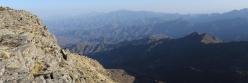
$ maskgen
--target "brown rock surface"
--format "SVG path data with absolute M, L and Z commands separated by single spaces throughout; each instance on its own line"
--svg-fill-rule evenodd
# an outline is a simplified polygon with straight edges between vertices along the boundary
M 14 82 L 23 83 L 110 83 L 114 82 L 110 79 L 109 74 L 98 62 L 92 59 L 74 54 L 66 50 L 60 48 L 57 43 L 53 35 L 49 33 L 47 29 L 37 17 L 27 12 L 20 10 L 15 10 L 8 8 L 1 8 L 0 15 L 0 83 L 4 82 L 16 83 Z
M 133 83 L 135 81 L 135 77 L 130 75 L 127 73 L 122 69 L 108 69 L 108 70 L 111 74 L 111 78 L 112 76 L 113 80 L 119 83 Z

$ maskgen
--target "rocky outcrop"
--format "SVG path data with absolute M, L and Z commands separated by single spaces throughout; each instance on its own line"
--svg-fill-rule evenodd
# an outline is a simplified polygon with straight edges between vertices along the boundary
M 108 70 L 111 74 L 112 79 L 117 82 L 120 83 L 134 83 L 135 79 L 135 77 L 128 74 L 125 70 L 121 69 L 108 69 Z
M 189 35 L 181 39 L 184 41 L 192 41 L 201 43 L 205 44 L 209 44 L 222 43 L 222 40 L 219 39 L 206 33 L 203 33 L 201 34 L 197 32 L 194 32 Z
M 14 82 L 23 83 L 110 83 L 114 82 L 109 78 L 109 73 L 96 61 L 92 59 L 86 57 L 71 53 L 67 50 L 61 49 L 58 45 L 54 36 L 48 32 L 47 28 L 42 23 L 37 17 L 27 12 L 20 10 L 15 10 L 8 8 L 4 8 L 6 9 L 1 9 L 0 14 L 0 83 L 5 82 L 16 83 Z

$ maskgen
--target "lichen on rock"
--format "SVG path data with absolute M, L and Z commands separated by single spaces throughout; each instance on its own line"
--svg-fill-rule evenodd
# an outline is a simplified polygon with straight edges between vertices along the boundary
M 6 9 L 0 11 L 0 82 L 13 82 L 28 83 L 32 82 L 37 83 L 113 83 L 112 79 L 110 79 L 109 74 L 98 62 L 92 59 L 86 57 L 71 53 L 67 50 L 65 50 L 59 47 L 54 36 L 50 33 L 49 33 L 47 29 L 37 17 L 28 12 L 21 10 L 15 10 L 8 8 L 4 8 Z

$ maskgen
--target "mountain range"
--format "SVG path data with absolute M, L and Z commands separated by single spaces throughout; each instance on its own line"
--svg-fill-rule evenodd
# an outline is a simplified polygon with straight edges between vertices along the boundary
M 128 73 L 136 77 L 134 83 L 247 83 L 248 81 L 247 75 L 248 69 L 247 62 L 248 56 L 248 42 L 231 42 L 227 43 L 220 40 L 213 36 L 203 33 L 201 34 L 195 32 L 182 38 L 174 39 L 168 38 L 156 40 L 147 38 L 146 39 L 136 40 L 128 42 L 124 42 L 125 44 L 120 43 L 116 45 L 117 47 L 113 49 L 92 54 L 91 57 L 99 61 L 105 68 L 114 69 L 124 69 Z M 143 41 L 148 40 L 145 42 Z
M 178 83 L 248 83 L 248 32 L 248 9 L 236 10 L 219 14 L 200 14 L 192 15 L 170 14 L 150 12 L 140 11 L 128 11 L 124 10 L 107 13 L 101 13 L 89 15 L 68 17 L 44 19 L 46 24 L 48 24 L 50 30 L 57 35 L 54 36 L 48 32 L 48 28 L 42 23 L 38 17 L 28 12 L 21 10 L 15 10 L 10 8 L 0 7 L 0 83 L 90 83 Z M 75 53 L 71 53 L 69 50 L 81 54 L 81 56 Z M 59 44 L 57 43 L 56 36 L 58 39 Z M 68 48 L 68 50 L 62 48 Z
M 223 40 L 227 42 L 234 41 L 244 41 L 248 40 L 248 27 L 248 9 L 243 9 L 239 10 L 235 10 L 228 12 L 224 13 L 204 14 L 175 14 L 161 13 L 141 11 L 133 11 L 123 10 L 106 13 L 101 13 L 85 15 L 78 15 L 69 17 L 55 18 L 44 19 L 45 23 L 50 27 L 49 30 L 55 34 L 58 39 L 59 43 L 62 47 L 68 48 L 73 51 L 82 54 L 88 54 L 96 52 L 103 48 L 107 44 L 115 44 L 126 41 L 130 41 L 144 38 L 150 36 L 155 36 L 175 38 L 179 38 L 184 36 L 193 32 L 208 33 L 217 36 Z
M 117 77 L 113 80 L 121 80 L 125 82 L 144 83 L 248 83 L 248 77 L 247 59 L 248 53 L 248 29 L 248 9 L 242 9 L 223 13 L 205 14 L 174 14 L 139 11 L 130 11 L 124 10 L 105 13 L 100 13 L 89 15 L 81 15 L 69 17 L 55 18 L 44 19 L 45 23 L 50 27 L 49 30 L 54 33 L 57 38 L 59 43 L 63 48 L 67 48 L 73 52 L 85 55 L 99 61 L 102 65 L 113 73 L 116 73 L 111 77 Z

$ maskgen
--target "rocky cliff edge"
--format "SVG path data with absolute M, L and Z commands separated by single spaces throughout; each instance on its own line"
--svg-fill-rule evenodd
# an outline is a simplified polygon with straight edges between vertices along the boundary
M 109 77 L 109 73 L 96 61 L 92 59 L 86 57 L 71 53 L 67 50 L 61 49 L 58 45 L 54 36 L 50 33 L 49 33 L 47 29 L 37 17 L 28 12 L 21 10 L 15 10 L 8 8 L 0 8 L 0 82 L 4 82 L 16 83 L 14 82 L 23 83 L 114 83 Z

